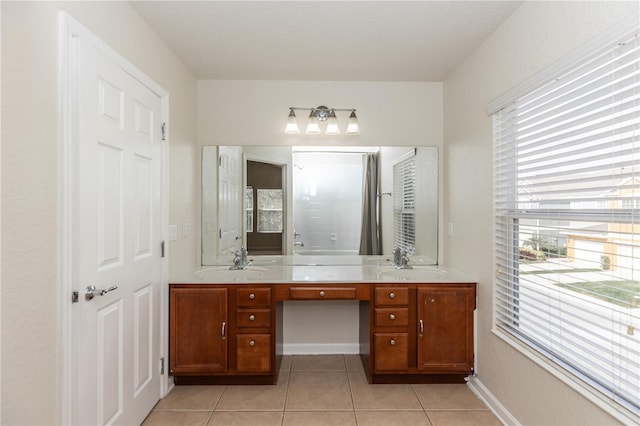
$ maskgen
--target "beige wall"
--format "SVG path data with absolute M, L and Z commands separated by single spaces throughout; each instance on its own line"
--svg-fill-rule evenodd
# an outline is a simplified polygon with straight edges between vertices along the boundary
M 137 66 L 170 93 L 170 156 L 171 163 L 170 222 L 195 224 L 197 179 L 193 166 L 196 154 L 196 79 L 126 2 L 10 2 L 2 1 L 2 165 L 2 255 L 1 350 L 2 424 L 56 424 L 59 420 L 59 361 L 62 355 L 59 348 L 58 293 L 58 149 L 58 10 L 65 10 Z M 196 263 L 196 235 L 192 233 L 192 237 L 172 243 L 170 266 Z
M 444 242 L 446 262 L 467 272 L 479 280 L 478 303 L 477 345 L 478 377 L 482 382 L 522 424 L 552 425 L 569 424 L 593 425 L 616 424 L 615 420 L 492 334 L 492 287 L 493 265 L 491 244 L 492 240 L 492 134 L 491 121 L 484 109 L 487 103 L 587 41 L 631 13 L 638 13 L 638 2 L 526 2 L 444 81 L 445 151 L 445 222 L 454 222 L 455 235 Z
M 198 142 L 202 145 L 322 145 L 407 146 L 417 145 L 442 147 L 442 83 L 346 82 L 312 81 L 234 81 L 200 80 L 198 84 Z M 353 302 L 340 302 L 302 303 L 292 302 L 284 305 L 284 335 L 285 351 L 312 353 L 358 350 L 358 308 Z M 290 106 L 301 107 L 314 107 L 321 105 L 337 108 L 356 108 L 361 132 L 357 137 L 342 135 L 337 137 L 294 135 L 286 135 L 283 131 Z M 300 110 L 297 114 L 301 127 L 309 115 Z M 347 114 L 338 112 L 341 129 L 345 128 Z

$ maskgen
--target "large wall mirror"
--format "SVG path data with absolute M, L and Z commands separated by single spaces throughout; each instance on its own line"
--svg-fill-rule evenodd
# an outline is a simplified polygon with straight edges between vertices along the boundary
M 244 244 L 252 257 L 279 255 L 289 256 L 292 262 L 303 264 L 314 255 L 330 256 L 359 255 L 391 255 L 395 247 L 401 247 L 429 264 L 438 264 L 438 147 L 391 147 L 335 146 L 327 147 L 265 146 L 204 146 L 202 153 L 202 265 L 215 265 L 229 260 L 232 251 Z

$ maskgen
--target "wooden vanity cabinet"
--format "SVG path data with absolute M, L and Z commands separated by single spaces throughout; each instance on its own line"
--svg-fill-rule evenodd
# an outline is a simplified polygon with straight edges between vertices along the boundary
M 405 372 L 409 367 L 409 340 L 408 317 L 409 289 L 405 287 L 387 287 L 377 286 L 374 292 L 374 319 L 373 348 L 374 370 L 379 373 L 390 372 Z
M 370 312 L 370 353 L 362 357 L 369 381 L 373 383 L 442 383 L 463 382 L 465 377 L 472 373 L 474 360 L 473 348 L 474 342 L 473 327 L 476 293 L 476 285 L 471 283 L 449 284 L 412 284 L 403 285 L 397 284 L 375 284 L 373 306 Z
M 243 285 L 171 284 L 170 292 L 170 374 L 174 376 L 175 384 L 241 384 L 245 383 L 266 384 L 275 382 L 277 375 L 274 352 L 274 336 L 275 310 L 271 286 L 250 287 Z
M 170 284 L 170 372 L 177 384 L 276 384 L 283 347 L 283 329 L 282 302 L 300 300 L 359 300 L 359 338 L 360 354 L 369 383 L 463 383 L 465 377 L 473 372 L 473 321 L 476 304 L 476 285 L 472 283 L 346 283 L 301 284 Z
M 236 288 L 236 299 L 235 304 L 236 308 L 235 335 L 235 369 L 238 374 L 253 373 L 271 373 L 273 368 L 272 357 L 272 343 L 273 332 L 271 327 L 273 315 L 271 288 L 249 288 Z

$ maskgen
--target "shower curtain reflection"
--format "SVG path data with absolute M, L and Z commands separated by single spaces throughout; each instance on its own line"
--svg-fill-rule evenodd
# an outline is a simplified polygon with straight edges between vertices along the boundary
M 365 169 L 363 197 L 363 206 L 359 255 L 378 255 L 382 254 L 381 234 L 379 226 L 379 216 L 380 212 L 379 205 L 379 176 L 378 172 L 379 168 L 379 156 L 375 153 L 369 153 L 364 156 Z

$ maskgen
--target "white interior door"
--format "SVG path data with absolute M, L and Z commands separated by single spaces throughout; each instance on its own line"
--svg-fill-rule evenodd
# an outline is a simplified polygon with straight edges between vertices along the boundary
M 75 287 L 79 292 L 79 301 L 73 305 L 72 319 L 73 371 L 71 416 L 73 424 L 140 424 L 160 397 L 160 298 L 162 266 L 161 184 L 162 178 L 162 99 L 90 42 L 80 39 L 77 43 L 77 118 L 77 173 L 74 180 L 77 191 L 77 231 L 74 243 L 76 272 Z M 85 297 L 85 288 L 92 284 L 97 290 L 113 289 L 103 295 L 98 290 L 90 301 Z
M 241 238 L 239 226 L 241 222 L 242 200 L 240 197 L 241 181 L 240 153 L 237 147 L 219 146 L 218 173 L 218 192 L 219 196 L 218 203 L 219 236 L 218 255 L 229 255 L 231 251 L 238 248 L 238 242 Z

